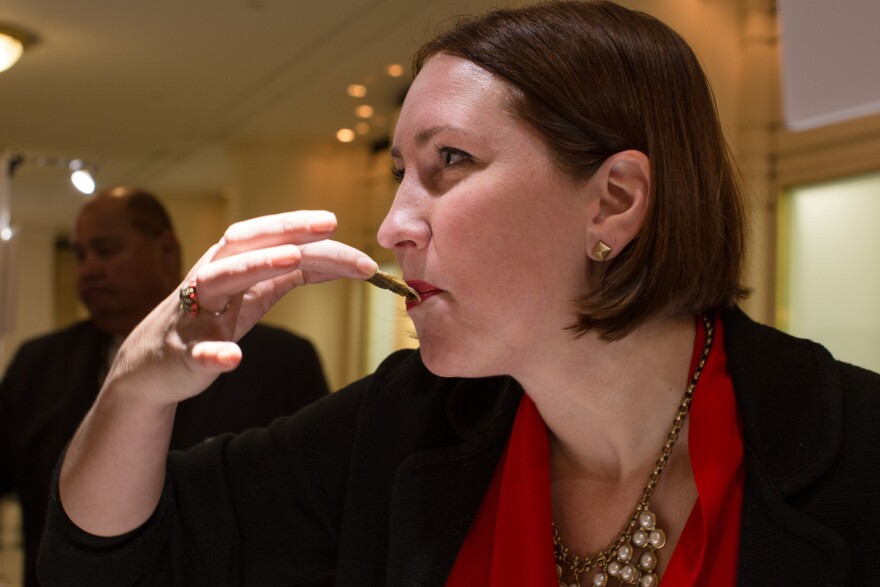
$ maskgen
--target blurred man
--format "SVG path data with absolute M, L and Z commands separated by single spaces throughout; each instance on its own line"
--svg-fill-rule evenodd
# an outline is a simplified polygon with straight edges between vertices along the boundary
M 62 450 L 91 405 L 124 337 L 163 299 L 180 286 L 180 247 L 166 211 L 152 194 L 134 188 L 118 187 L 97 194 L 82 207 L 75 224 L 71 242 L 77 259 L 76 290 L 89 313 L 89 319 L 22 344 L 0 384 L 0 494 L 16 491 L 22 505 L 25 546 L 25 587 L 37 587 L 35 564 L 53 471 Z M 220 434 L 265 425 L 278 416 L 292 413 L 329 391 L 316 351 L 309 342 L 283 330 L 258 325 L 240 341 L 244 359 L 237 370 L 223 375 L 203 393 L 178 405 L 171 448 L 183 449 Z

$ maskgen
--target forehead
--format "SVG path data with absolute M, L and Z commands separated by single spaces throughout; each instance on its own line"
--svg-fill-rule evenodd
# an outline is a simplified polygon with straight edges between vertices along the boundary
M 130 214 L 124 202 L 111 200 L 94 200 L 85 205 L 77 217 L 73 230 L 73 237 L 75 241 L 85 241 L 97 238 L 115 237 L 120 238 L 127 236 L 136 232 L 131 222 Z
M 508 94 L 505 83 L 491 73 L 467 60 L 443 54 L 439 54 L 430 58 L 419 73 L 406 96 L 395 132 L 395 145 L 427 129 L 436 128 L 477 129 L 505 115 L 501 107 Z

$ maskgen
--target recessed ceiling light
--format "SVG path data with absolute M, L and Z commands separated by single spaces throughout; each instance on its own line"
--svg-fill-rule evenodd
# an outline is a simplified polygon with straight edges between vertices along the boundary
M 344 128 L 337 131 L 336 138 L 341 142 L 345 143 L 352 142 L 355 138 L 355 133 L 352 129 Z
M 358 106 L 355 110 L 355 114 L 360 118 L 369 118 L 373 116 L 374 112 L 373 106 L 368 105 L 364 104 Z
M 391 64 L 387 66 L 386 71 L 387 74 L 392 77 L 400 77 L 403 73 L 403 66 L 395 63 L 396 64 Z
M 370 125 L 366 122 L 361 122 L 356 125 L 355 129 L 359 135 L 364 135 L 368 133 L 370 129 Z
M 361 84 L 352 84 L 347 87 L 347 92 L 350 96 L 359 98 L 366 96 L 367 92 L 367 87 Z

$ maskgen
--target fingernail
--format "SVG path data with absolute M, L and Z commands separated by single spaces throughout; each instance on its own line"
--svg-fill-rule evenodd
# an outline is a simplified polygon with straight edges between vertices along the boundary
M 375 274 L 378 269 L 378 265 L 376 262 L 366 255 L 360 255 L 357 259 L 356 264 L 357 268 L 361 271 L 368 276 Z
M 297 246 L 289 245 L 282 248 L 277 257 L 272 258 L 269 260 L 272 266 L 277 267 L 292 267 L 298 265 L 301 260 L 301 255 Z
M 238 361 L 238 356 L 235 352 L 228 350 L 223 350 L 218 353 L 217 358 L 220 364 L 227 367 L 236 365 Z
M 337 225 L 337 220 L 334 214 L 328 212 L 320 215 L 318 218 L 310 222 L 309 228 L 312 233 L 325 233 L 334 231 Z

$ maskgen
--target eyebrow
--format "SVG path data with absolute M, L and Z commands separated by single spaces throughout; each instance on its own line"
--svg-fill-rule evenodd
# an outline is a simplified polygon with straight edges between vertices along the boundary
M 69 241 L 72 248 L 98 247 L 96 246 L 115 245 L 121 243 L 124 239 L 114 236 L 99 236 L 88 239 L 84 242 L 73 240 Z
M 453 131 L 468 134 L 459 127 L 449 126 L 433 126 L 418 132 L 415 137 L 415 142 L 418 147 L 422 147 L 432 139 L 436 135 L 444 131 Z M 400 151 L 396 146 L 392 146 L 390 150 L 391 156 L 395 158 L 400 158 Z

